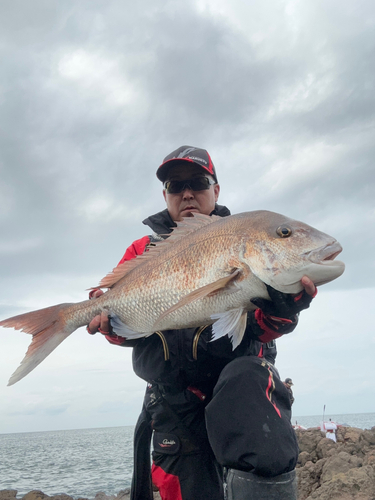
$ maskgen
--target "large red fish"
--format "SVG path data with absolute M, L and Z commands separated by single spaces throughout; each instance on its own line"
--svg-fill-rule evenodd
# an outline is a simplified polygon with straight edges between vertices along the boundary
M 0 326 L 13 328 L 32 334 L 33 338 L 25 357 L 9 381 L 10 386 L 30 372 L 67 337 L 78 328 L 88 324 L 94 316 L 105 310 L 112 316 L 115 332 L 128 338 L 136 338 L 150 335 L 156 331 L 213 324 L 213 340 L 227 334 L 232 338 L 233 349 L 240 343 L 245 329 L 247 311 L 255 308 L 250 301 L 254 296 L 269 299 L 265 283 L 284 293 L 298 293 L 302 288 L 300 280 L 306 274 L 317 286 L 326 283 L 340 276 L 344 271 L 344 264 L 333 259 L 342 251 L 340 244 L 333 238 L 305 224 L 276 213 L 265 211 L 253 211 L 222 218 L 198 214 L 181 222 L 169 238 L 135 259 L 119 266 L 101 281 L 100 286 L 110 289 L 99 298 L 74 304 L 62 304 L 23 314 L 1 321 Z

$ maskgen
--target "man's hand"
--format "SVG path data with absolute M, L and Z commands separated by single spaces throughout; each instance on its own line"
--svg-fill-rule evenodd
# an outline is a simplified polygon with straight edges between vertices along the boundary
M 278 291 L 268 285 L 266 285 L 271 301 L 260 298 L 255 298 L 251 300 L 252 303 L 262 310 L 264 314 L 275 317 L 289 319 L 295 316 L 303 310 L 308 308 L 314 296 L 316 296 L 317 290 L 313 282 L 306 276 L 304 276 L 301 281 L 304 290 L 298 294 L 287 294 Z
M 104 310 L 101 314 L 94 317 L 89 324 L 87 328 L 88 333 L 93 334 L 97 333 L 98 331 L 103 334 L 108 335 L 110 331 L 110 325 L 108 315 Z M 90 299 L 95 299 L 101 296 L 104 292 L 99 289 L 91 291 L 89 295 Z
M 317 289 L 311 279 L 306 276 L 303 276 L 301 282 L 305 290 L 305 292 L 313 298 L 316 296 L 317 290 Z

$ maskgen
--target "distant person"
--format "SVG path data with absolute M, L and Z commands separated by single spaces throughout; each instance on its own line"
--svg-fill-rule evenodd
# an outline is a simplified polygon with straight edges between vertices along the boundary
M 288 391 L 289 396 L 290 400 L 290 404 L 292 405 L 293 404 L 295 400 L 292 389 L 290 388 L 294 385 L 291 378 L 286 378 L 284 382 L 284 384 L 286 388 Z
M 330 419 L 329 418 L 329 422 L 323 422 L 323 432 L 325 432 L 326 436 L 326 438 L 333 440 L 335 443 L 336 441 L 336 436 L 337 424 Z

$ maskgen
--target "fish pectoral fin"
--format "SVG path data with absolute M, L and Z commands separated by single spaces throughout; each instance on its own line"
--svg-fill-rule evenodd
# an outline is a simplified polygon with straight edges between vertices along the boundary
M 123 323 L 117 315 L 110 313 L 110 322 L 112 329 L 113 333 L 121 337 L 131 340 L 147 336 L 149 335 L 144 333 L 136 332 L 128 327 L 125 323 Z
M 214 282 L 197 289 L 183 297 L 183 298 L 174 305 L 162 313 L 159 317 L 154 325 L 155 330 L 161 329 L 158 326 L 165 317 L 177 310 L 193 302 L 218 292 L 226 287 L 231 284 L 231 282 L 241 274 L 243 270 L 236 268 L 231 274 Z
M 233 351 L 241 342 L 247 325 L 247 311 L 241 308 L 228 311 L 224 313 L 215 314 L 211 316 L 211 319 L 216 320 L 212 326 L 213 337 L 210 341 L 214 341 L 226 335 L 231 339 Z

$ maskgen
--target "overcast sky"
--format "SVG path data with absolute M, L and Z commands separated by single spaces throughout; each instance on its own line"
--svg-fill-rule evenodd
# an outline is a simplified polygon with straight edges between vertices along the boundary
M 0 232 L 0 318 L 63 302 L 75 302 L 87 299 L 87 288 L 94 285 L 115 266 L 132 240 L 149 233 L 141 220 L 164 207 L 161 186 L 154 173 L 165 155 L 185 144 L 206 148 L 213 158 L 221 187 L 220 201 L 234 213 L 266 208 L 299 219 L 339 239 L 347 269 L 341 278 L 321 288 L 310 309 L 302 314 L 297 331 L 279 340 L 277 365 L 282 377 L 293 377 L 295 398 L 294 416 L 322 414 L 324 403 L 329 414 L 375 412 L 374 324 L 375 186 L 375 87 L 375 6 L 373 0 L 240 0 L 130 1 L 15 0 L 0 3 Z M 14 386 L 5 385 L 25 354 L 31 337 L 13 330 L 1 329 L 0 370 L 0 433 L 125 425 L 135 424 L 146 384 L 132 373 L 131 350 L 109 345 L 101 335 L 91 337 L 81 328 L 60 345 L 38 368 Z

